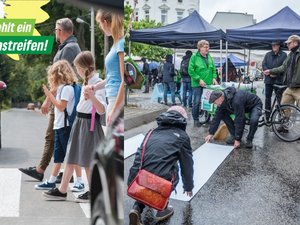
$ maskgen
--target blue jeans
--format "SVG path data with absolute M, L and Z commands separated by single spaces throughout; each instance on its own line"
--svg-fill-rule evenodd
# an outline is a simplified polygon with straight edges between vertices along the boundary
M 56 129 L 54 130 L 55 132 L 54 151 L 54 163 L 63 163 L 66 153 L 67 144 L 69 139 L 71 129 L 69 126 L 65 128 Z
M 187 91 L 188 93 L 188 106 L 191 107 L 192 105 L 192 101 L 193 91 L 191 86 L 191 82 L 183 82 L 183 106 L 186 107 L 187 105 Z
M 194 87 L 192 88 L 193 90 L 193 94 L 194 98 L 193 99 L 193 103 L 192 114 L 194 121 L 199 121 L 199 118 L 200 104 L 203 91 L 203 88 L 201 87 Z
M 257 105 L 251 109 L 250 116 L 249 124 L 250 126 L 249 133 L 247 137 L 247 140 L 252 141 L 253 139 L 258 126 L 260 116 L 262 115 L 262 104 L 258 104 L 260 105 Z
M 175 82 L 173 81 L 169 82 L 165 82 L 163 83 L 164 89 L 164 101 L 166 105 L 167 103 L 167 95 L 169 90 L 171 91 L 171 95 L 172 103 L 175 104 Z

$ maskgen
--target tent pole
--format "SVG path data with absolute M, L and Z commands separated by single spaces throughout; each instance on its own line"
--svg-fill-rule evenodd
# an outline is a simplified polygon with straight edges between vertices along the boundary
M 226 62 L 225 60 L 226 64 L 226 82 L 228 82 L 228 41 L 226 41 L 226 60 L 225 58 Z
M 251 49 L 249 49 L 248 62 L 247 73 L 249 76 L 249 72 L 250 60 Z
M 222 83 L 222 40 L 220 40 L 220 71 L 219 69 L 220 73 L 220 80 L 221 82 L 219 83 Z M 218 75 L 219 77 L 219 74 Z
M 246 62 L 246 49 L 244 47 L 244 62 Z M 247 73 L 246 72 L 246 65 L 244 65 L 244 73 Z M 242 74 L 244 75 L 246 74 Z

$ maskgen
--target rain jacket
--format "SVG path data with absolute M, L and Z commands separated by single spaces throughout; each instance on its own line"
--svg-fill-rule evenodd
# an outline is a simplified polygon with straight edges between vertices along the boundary
M 216 113 L 209 129 L 209 134 L 214 134 L 217 130 L 223 114 L 225 113 L 234 114 L 235 116 L 234 122 L 235 130 L 235 140 L 240 141 L 242 137 L 244 129 L 245 123 L 245 113 L 249 113 L 254 107 L 258 106 L 262 109 L 262 103 L 260 98 L 256 95 L 246 91 L 242 90 L 237 90 L 233 87 L 229 87 L 224 90 L 224 100 L 220 107 L 217 108 Z
M 270 74 L 278 74 L 285 73 L 284 78 L 284 83 L 286 83 L 289 88 L 299 88 L 300 86 L 300 47 L 298 47 L 297 50 L 293 51 L 290 52 L 287 57 L 282 66 L 276 68 L 270 69 Z M 293 59 L 295 60 L 293 63 Z
M 173 188 L 175 188 L 178 182 L 178 162 L 179 160 L 181 171 L 181 175 L 183 183 L 183 189 L 186 191 L 192 191 L 194 186 L 193 181 L 193 164 L 192 151 L 189 137 L 185 131 L 186 125 L 186 119 L 181 116 L 178 112 L 172 111 L 163 113 L 157 118 L 158 127 L 154 129 L 146 145 L 143 164 L 142 168 L 159 176 L 170 181 L 173 179 Z M 136 176 L 138 172 L 140 164 L 142 147 L 143 142 L 135 154 L 135 159 L 132 167 L 131 167 L 127 183 L 130 184 Z
M 217 78 L 216 69 L 212 58 L 208 52 L 207 58 L 208 64 L 206 64 L 205 59 L 198 51 L 192 55 L 189 62 L 188 72 L 191 78 L 192 83 L 192 87 L 199 87 L 200 85 L 199 83 L 201 78 L 206 84 L 207 85 L 211 85 L 213 82 L 213 78 L 215 79 Z

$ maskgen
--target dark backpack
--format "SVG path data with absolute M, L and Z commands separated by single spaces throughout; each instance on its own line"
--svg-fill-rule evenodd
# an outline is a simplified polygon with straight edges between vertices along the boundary
M 186 58 L 182 60 L 180 67 L 180 72 L 182 76 L 189 76 L 188 71 L 189 62 L 190 58 Z
M 69 123 L 70 128 L 72 126 L 76 116 L 76 108 L 79 102 L 81 94 L 81 85 L 77 84 L 78 83 L 73 83 L 72 85 L 74 92 L 74 96 L 75 100 L 73 109 L 71 114 L 70 115 L 67 113 L 67 109 L 64 110 L 65 116 L 64 123 L 64 127 L 67 127 L 67 119 Z

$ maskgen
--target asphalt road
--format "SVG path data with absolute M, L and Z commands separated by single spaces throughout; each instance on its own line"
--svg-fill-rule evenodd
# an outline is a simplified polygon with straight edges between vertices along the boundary
M 144 225 L 157 224 L 180 225 L 273 225 L 300 225 L 300 141 L 289 143 L 284 142 L 278 139 L 274 133 L 267 127 L 260 127 L 255 136 L 253 149 L 249 149 L 243 148 L 232 151 L 206 183 L 189 203 L 179 201 L 170 199 L 170 203 L 173 207 L 175 212 L 173 216 L 170 220 L 156 224 L 153 215 L 154 212 L 148 209 L 143 214 L 143 218 Z M 193 150 L 194 150 L 204 143 L 204 138 L 207 134 L 208 127 L 193 128 L 192 124 L 192 120 L 189 112 L 189 117 L 187 131 L 190 136 Z M 145 134 L 149 129 L 156 126 L 155 122 L 125 132 L 125 139 L 141 133 Z M 128 214 L 132 206 L 134 201 L 124 194 L 125 218 L 125 224 L 128 224 Z M 128 176 L 128 172 L 133 162 L 133 155 L 125 160 L 125 183 Z M 262 94 L 262 84 L 260 81 L 259 85 L 258 94 Z
M 64 202 L 53 202 L 45 201 L 42 195 L 42 191 L 38 191 L 34 189 L 34 185 L 40 183 L 21 173 L 16 168 L 23 167 L 34 166 L 39 162 L 44 143 L 44 136 L 47 124 L 47 118 L 37 111 L 28 111 L 25 109 L 13 109 L 2 112 L 2 148 L 0 152 L 0 225 L 46 225 L 50 224 L 61 225 L 72 225 L 77 224 L 82 225 L 86 225 L 90 224 L 89 213 L 89 203 L 79 204 L 74 201 L 74 195 L 68 191 L 68 200 Z M 51 163 L 44 177 L 49 178 L 51 167 Z M 10 176 L 6 176 L 7 172 L 12 172 Z

